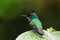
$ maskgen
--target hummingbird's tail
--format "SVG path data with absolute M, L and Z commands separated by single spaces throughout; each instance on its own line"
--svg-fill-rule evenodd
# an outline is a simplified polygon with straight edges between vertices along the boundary
M 36 32 L 40 35 L 44 35 L 44 34 L 43 30 L 39 30 Z

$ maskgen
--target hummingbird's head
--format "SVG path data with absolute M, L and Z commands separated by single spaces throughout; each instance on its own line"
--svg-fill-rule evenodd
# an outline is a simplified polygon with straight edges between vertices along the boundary
M 31 11 L 30 13 L 26 15 L 21 15 L 29 19 L 31 19 L 38 18 L 38 17 L 35 12 L 36 11 Z
M 29 14 L 26 15 L 21 15 L 24 17 L 29 17 L 29 18 L 33 15 L 35 14 L 32 14 L 36 12 L 33 10 L 27 13 Z

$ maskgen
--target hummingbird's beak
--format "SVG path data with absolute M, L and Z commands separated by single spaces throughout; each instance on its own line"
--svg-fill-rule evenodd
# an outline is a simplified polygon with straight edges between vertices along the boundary
M 28 17 L 26 15 L 22 15 L 24 17 Z
M 26 15 L 23 15 L 21 16 L 26 17 L 30 22 L 30 18 Z

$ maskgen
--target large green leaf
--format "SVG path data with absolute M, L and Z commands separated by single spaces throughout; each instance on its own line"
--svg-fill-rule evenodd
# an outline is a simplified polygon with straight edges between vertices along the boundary
M 49 39 L 49 35 L 48 35 L 47 31 L 43 33 L 46 33 L 42 36 L 39 36 L 37 33 L 32 30 L 29 31 L 25 32 L 20 35 L 15 39 L 17 40 L 59 40 L 60 36 L 60 33 L 59 35 L 60 32 L 52 32 L 51 34 L 49 31 L 50 35 L 51 38 Z M 55 37 L 55 38 L 54 39 L 54 37 Z

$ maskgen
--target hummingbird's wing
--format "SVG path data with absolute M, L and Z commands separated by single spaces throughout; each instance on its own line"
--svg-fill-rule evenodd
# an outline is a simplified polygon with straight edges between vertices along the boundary
M 36 26 L 34 25 L 30 26 L 32 27 L 34 31 L 38 33 L 39 35 L 43 35 L 44 34 L 43 29 L 38 30 Z

